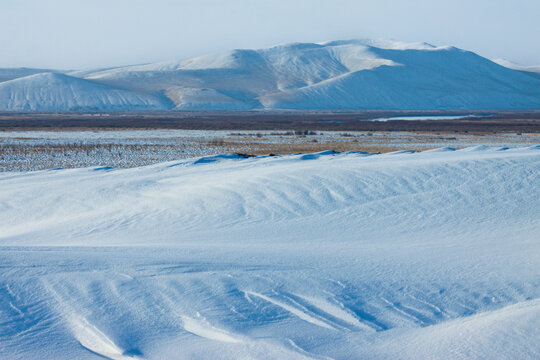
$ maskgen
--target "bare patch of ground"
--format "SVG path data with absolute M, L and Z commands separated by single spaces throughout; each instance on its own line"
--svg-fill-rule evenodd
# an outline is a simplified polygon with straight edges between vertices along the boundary
M 102 166 L 125 168 L 148 165 L 160 162 L 225 153 L 239 153 L 253 155 L 308 153 L 330 150 L 342 152 L 359 151 L 374 153 L 382 153 L 400 150 L 410 150 L 419 151 L 446 146 L 456 148 L 461 148 L 478 145 L 515 147 L 540 143 L 540 135 L 536 133 L 457 133 L 453 132 L 339 131 L 288 130 L 274 131 L 235 131 L 181 130 L 98 130 L 68 131 L 8 131 L 0 132 L 0 171 L 28 171 L 58 168 L 68 168 Z

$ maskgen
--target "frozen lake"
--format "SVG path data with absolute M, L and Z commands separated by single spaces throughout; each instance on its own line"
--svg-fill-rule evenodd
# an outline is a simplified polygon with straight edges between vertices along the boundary
M 387 121 L 402 120 L 411 121 L 434 120 L 456 120 L 468 118 L 475 118 L 480 116 L 474 115 L 451 115 L 453 116 L 445 115 L 434 115 L 430 116 L 401 116 L 393 117 L 377 118 L 370 121 L 381 121 L 383 122 Z M 485 115 L 481 116 L 483 117 L 487 116 Z

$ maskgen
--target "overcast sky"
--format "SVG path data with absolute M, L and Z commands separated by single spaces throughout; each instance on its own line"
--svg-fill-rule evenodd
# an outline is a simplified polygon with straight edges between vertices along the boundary
M 39 67 L 69 69 L 121 65 L 180 59 L 236 48 L 260 48 L 288 42 L 317 42 L 329 40 L 359 38 L 382 38 L 409 41 L 424 41 L 437 45 L 451 45 L 474 51 L 489 58 L 503 58 L 525 65 L 540 64 L 540 0 L 324 0 L 192 0 L 0 0 L 0 67 Z

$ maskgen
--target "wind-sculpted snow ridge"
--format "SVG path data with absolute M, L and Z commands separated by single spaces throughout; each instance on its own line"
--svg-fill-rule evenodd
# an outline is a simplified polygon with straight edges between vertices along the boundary
M 540 187 L 540 147 L 506 149 L 481 146 L 462 150 L 447 148 L 426 152 L 399 152 L 384 154 L 326 152 L 285 156 L 248 157 L 236 154 L 181 160 L 132 169 L 89 168 L 0 174 L 0 349 L 3 359 L 82 359 L 245 358 L 268 359 L 434 358 L 439 359 L 537 359 L 540 354 L 537 332 L 540 322 L 540 205 L 535 195 Z
M 115 88 L 90 81 L 56 73 L 41 73 L 0 83 L 0 110 L 37 110 L 41 111 L 48 110 L 109 110 L 164 109 L 168 107 L 168 102 L 153 96 Z

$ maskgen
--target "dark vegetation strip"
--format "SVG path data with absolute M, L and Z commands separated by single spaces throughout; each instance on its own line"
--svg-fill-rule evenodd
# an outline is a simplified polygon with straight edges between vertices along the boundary
M 473 111 L 446 112 L 436 111 L 365 111 L 363 112 L 116 112 L 102 113 L 80 112 L 52 113 L 12 112 L 0 113 L 0 131 L 51 130 L 118 129 L 175 129 L 198 130 L 269 130 L 338 131 L 377 131 L 454 132 L 494 133 L 503 132 L 540 133 L 540 111 L 515 112 Z M 368 120 L 376 118 L 407 116 L 447 115 L 451 116 L 472 114 L 478 117 L 455 120 L 423 120 L 419 121 L 397 120 L 382 122 Z

